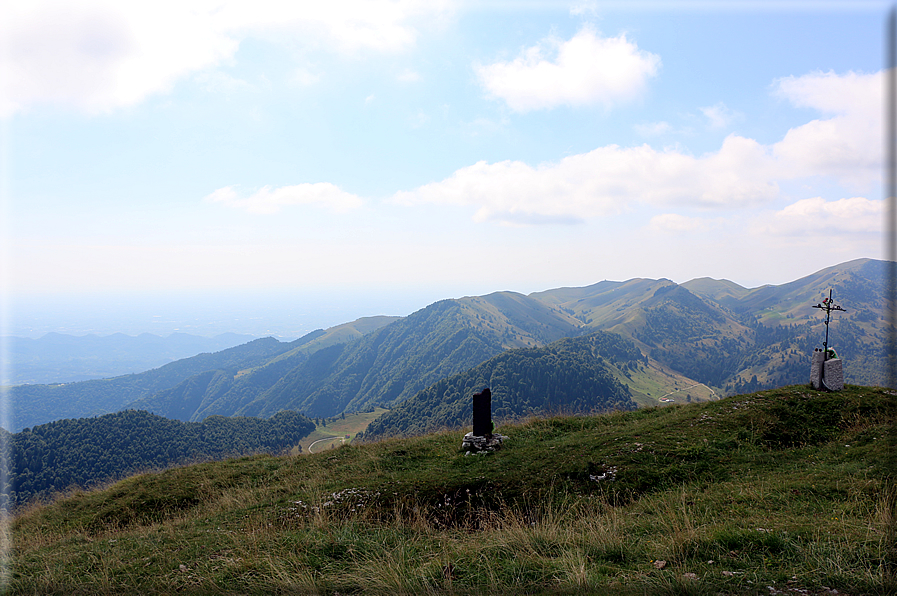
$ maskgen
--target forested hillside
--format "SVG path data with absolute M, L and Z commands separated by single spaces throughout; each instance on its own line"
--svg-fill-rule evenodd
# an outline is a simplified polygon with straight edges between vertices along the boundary
M 164 468 L 195 461 L 262 452 L 276 454 L 296 445 L 316 427 L 309 419 L 295 412 L 281 412 L 269 419 L 210 417 L 199 423 L 187 423 L 170 420 L 142 411 L 131 410 L 98 417 L 56 421 L 11 435 L 11 469 L 7 472 L 12 491 L 5 491 L 13 504 L 23 503 L 34 496 L 46 495 L 74 486 L 85 487 L 121 478 L 139 471 Z
M 561 288 L 529 295 L 576 317 L 589 328 L 610 330 L 631 338 L 651 358 L 692 379 L 721 389 L 729 394 L 804 382 L 807 376 L 809 357 L 814 347 L 821 347 L 826 331 L 820 311 L 812 308 L 832 289 L 835 301 L 847 310 L 835 314 L 830 329 L 830 343 L 845 360 L 845 376 L 847 383 L 884 385 L 884 332 L 881 318 L 884 311 L 884 261 L 861 259 L 830 267 L 787 284 L 747 289 L 727 280 L 697 279 L 678 285 L 668 280 L 635 279 L 624 282 L 604 282 L 581 288 Z
M 225 369 L 209 370 L 186 379 L 174 387 L 129 403 L 128 408 L 146 410 L 165 417 L 185 421 L 200 421 L 210 415 L 236 415 L 241 403 L 254 400 L 296 367 L 302 366 L 309 358 L 302 350 L 293 349 L 251 369 L 237 371 Z M 330 348 L 322 348 L 325 353 Z M 312 358 L 319 358 L 312 353 Z
M 286 356 L 235 379 L 208 374 L 132 405 L 167 416 L 198 421 L 210 414 L 267 416 L 284 409 L 300 411 L 311 416 L 333 416 L 345 411 L 360 411 L 375 405 L 390 407 L 443 378 L 466 370 L 509 348 L 524 345 L 540 345 L 577 332 L 577 322 L 561 312 L 519 294 L 502 292 L 484 296 L 440 301 L 350 342 L 328 346 L 296 361 L 290 361 Z
M 829 343 L 845 361 L 845 382 L 862 385 L 885 385 L 885 335 L 883 319 L 885 302 L 885 261 L 860 259 L 824 269 L 798 280 L 777 286 L 765 286 L 749 290 L 723 280 L 697 280 L 685 284 L 706 300 L 718 302 L 750 326 L 752 337 L 735 370 L 722 386 L 729 394 L 804 382 L 807 376 L 808 356 L 815 347 L 820 347 L 825 337 L 824 313 L 812 306 L 821 302 L 831 288 L 835 302 L 847 310 L 834 313 L 830 327 Z
M 633 336 L 649 347 L 651 356 L 683 374 L 696 380 L 717 387 L 736 371 L 742 352 L 746 346 L 749 330 L 717 308 L 708 304 L 681 286 L 667 286 L 658 289 L 644 308 L 644 327 L 633 331 Z
M 589 328 L 612 331 L 633 339 L 645 354 L 695 381 L 719 388 L 737 369 L 744 352 L 750 343 L 750 330 L 731 313 L 715 304 L 703 300 L 683 287 L 668 280 L 636 279 L 621 283 L 604 282 L 575 293 L 569 289 L 539 293 L 538 298 L 555 302 L 558 308 L 569 310 Z
M 491 388 L 493 419 L 500 420 L 559 413 L 576 414 L 636 409 L 629 389 L 614 378 L 611 367 L 624 371 L 635 371 L 646 366 L 646 359 L 633 343 L 616 334 L 597 332 L 585 337 L 563 339 L 541 348 L 524 348 L 509 350 L 463 373 L 442 380 L 422 391 L 371 423 L 364 435 L 364 440 L 377 440 L 391 436 L 406 436 L 422 434 L 445 428 L 461 428 L 469 425 L 471 418 L 471 395 L 485 387 Z

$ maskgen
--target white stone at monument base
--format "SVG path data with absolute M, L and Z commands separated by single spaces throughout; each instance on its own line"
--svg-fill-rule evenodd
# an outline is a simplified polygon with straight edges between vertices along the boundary
M 824 351 L 817 349 L 813 353 L 811 363 L 810 380 L 811 386 L 815 389 L 819 390 L 823 388 L 821 382 L 822 382 L 823 366 L 825 361 L 824 356 Z
M 462 449 L 471 452 L 493 451 L 501 448 L 504 440 L 509 437 L 498 434 L 493 434 L 489 437 L 485 436 L 475 436 L 472 432 L 468 432 L 462 439 Z
M 842 361 L 839 357 L 835 359 L 827 360 L 824 364 L 823 380 L 825 388 L 831 391 L 839 391 L 844 389 L 844 382 Z

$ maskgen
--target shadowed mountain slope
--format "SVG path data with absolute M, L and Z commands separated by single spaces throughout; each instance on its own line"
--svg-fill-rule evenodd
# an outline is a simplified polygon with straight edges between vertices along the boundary
M 830 282 L 851 311 L 832 324 L 834 344 L 847 363 L 846 376 L 849 383 L 878 384 L 884 337 L 879 326 L 883 263 L 861 260 L 833 267 L 783 286 L 770 286 L 749 290 L 724 280 L 701 279 L 679 285 L 669 280 L 634 279 L 624 282 L 605 281 L 582 288 L 562 288 L 524 296 L 510 291 L 441 301 L 342 344 L 334 341 L 356 332 L 330 332 L 239 376 L 206 375 L 132 405 L 167 416 L 196 421 L 210 414 L 269 416 L 283 409 L 294 409 L 312 416 L 329 416 L 374 406 L 393 407 L 438 381 L 466 371 L 510 348 L 539 347 L 564 337 L 576 337 L 590 330 L 612 331 L 632 340 L 648 359 L 648 367 L 622 382 L 633 385 L 633 397 L 641 404 L 655 403 L 660 396 L 699 384 L 707 385 L 694 397 L 707 400 L 715 391 L 730 393 L 805 381 L 808 355 L 824 336 L 824 327 L 812 300 Z M 797 305 L 806 318 L 798 320 L 790 310 Z
M 846 310 L 833 313 L 829 331 L 829 346 L 835 348 L 845 363 L 845 374 L 848 382 L 866 385 L 883 385 L 885 366 L 884 354 L 885 338 L 883 319 L 885 300 L 885 261 L 859 259 L 823 269 L 813 274 L 779 286 L 769 285 L 747 290 L 726 280 L 695 280 L 682 284 L 709 301 L 716 301 L 748 324 L 753 329 L 753 340 L 748 351 L 744 354 L 739 368 L 725 384 L 731 393 L 804 381 L 807 374 L 807 357 L 815 347 L 820 347 L 825 337 L 824 313 L 812 306 L 821 302 L 832 289 L 834 301 Z
M 751 330 L 736 319 L 733 314 L 714 303 L 703 300 L 683 287 L 668 280 L 633 279 L 622 283 L 602 282 L 576 292 L 566 289 L 535 293 L 532 297 L 551 302 L 566 312 L 570 312 L 590 329 L 600 329 L 619 333 L 634 340 L 647 355 L 684 375 L 706 384 L 719 386 L 738 369 L 742 354 L 753 339 Z
M 835 301 L 849 310 L 863 309 L 867 307 L 882 308 L 884 303 L 885 262 L 871 259 L 858 259 L 824 269 L 794 281 L 777 286 L 767 285 L 752 289 L 746 289 L 727 280 L 712 280 L 704 278 L 682 284 L 695 293 L 718 303 L 735 312 L 759 316 L 763 322 L 785 318 L 801 318 L 818 319 L 818 311 L 812 310 L 812 306 L 818 303 L 832 288 Z
M 617 332 L 633 339 L 646 355 L 683 375 L 732 393 L 802 382 L 806 379 L 809 354 L 823 343 L 825 328 L 820 310 L 812 308 L 832 289 L 835 300 L 848 311 L 835 313 L 830 329 L 830 343 L 845 360 L 845 375 L 850 383 L 877 385 L 884 384 L 884 337 L 883 324 L 885 262 L 869 259 L 860 259 L 830 267 L 786 284 L 748 289 L 727 280 L 697 279 L 678 285 L 668 280 L 635 279 L 624 282 L 604 282 L 583 288 L 563 288 L 529 295 L 567 312 L 590 327 Z
M 628 388 L 617 380 L 612 370 L 627 371 L 646 367 L 645 358 L 632 342 L 616 334 L 597 332 L 585 337 L 561 339 L 541 348 L 524 348 L 509 350 L 465 372 L 442 380 L 415 395 L 371 423 L 364 435 L 364 440 L 377 440 L 391 436 L 409 436 L 449 428 L 460 428 L 471 424 L 471 395 L 484 387 L 491 388 L 493 418 L 498 421 L 559 413 L 578 414 L 633 409 L 637 407 Z

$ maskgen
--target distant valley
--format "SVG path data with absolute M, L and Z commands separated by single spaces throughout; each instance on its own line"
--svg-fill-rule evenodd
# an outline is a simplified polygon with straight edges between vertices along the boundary
M 17 337 L 5 337 L 5 346 L 8 351 L 7 358 L 15 365 L 3 372 L 7 376 L 0 380 L 0 385 L 63 383 L 105 378 L 146 371 L 174 361 L 205 352 L 216 352 L 252 341 L 252 336 L 227 333 L 210 338 L 183 333 L 176 333 L 163 337 L 147 333 L 136 336 L 129 336 L 121 333 L 105 336 L 90 335 L 76 336 L 57 333 L 49 333 L 37 339 Z

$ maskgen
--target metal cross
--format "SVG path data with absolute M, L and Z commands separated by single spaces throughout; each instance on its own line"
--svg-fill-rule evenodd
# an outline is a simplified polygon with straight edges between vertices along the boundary
M 827 349 L 829 325 L 831 313 L 833 311 L 840 311 L 847 312 L 847 311 L 834 303 L 832 299 L 832 290 L 830 288 L 829 297 L 823 300 L 823 302 L 813 306 L 813 308 L 818 308 L 826 311 L 825 323 L 826 327 L 826 334 L 825 341 L 823 345 L 826 360 L 827 358 Z

